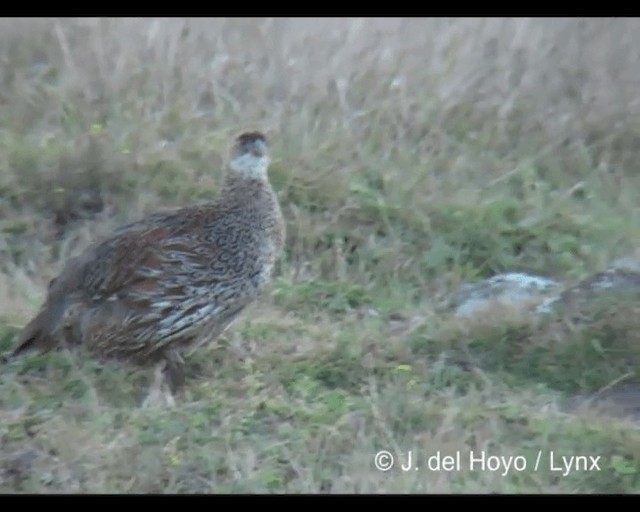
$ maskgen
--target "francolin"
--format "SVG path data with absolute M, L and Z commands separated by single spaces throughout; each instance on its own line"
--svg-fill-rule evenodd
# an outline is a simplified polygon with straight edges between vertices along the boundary
M 217 199 L 205 205 L 191 206 L 168 212 L 158 212 L 119 228 L 108 237 L 92 245 L 79 256 L 69 261 L 58 276 L 50 282 L 45 302 L 38 313 L 19 334 L 10 357 L 32 348 L 44 352 L 60 347 L 81 347 L 100 359 L 115 359 L 143 367 L 154 366 L 154 382 L 144 405 L 156 404 L 160 401 L 174 405 L 173 393 L 184 383 L 183 353 L 222 334 L 246 307 L 256 299 L 271 277 L 276 260 L 283 249 L 285 230 L 279 203 L 268 178 L 269 153 L 265 136 L 259 132 L 241 134 L 233 142 L 221 191 Z

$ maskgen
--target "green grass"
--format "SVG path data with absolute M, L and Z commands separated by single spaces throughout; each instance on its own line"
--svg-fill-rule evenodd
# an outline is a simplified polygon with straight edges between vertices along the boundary
M 27 355 L 0 368 L 0 492 L 299 493 L 634 493 L 640 491 L 640 436 L 637 423 L 593 407 L 568 408 L 567 400 L 623 382 L 640 386 L 638 299 L 626 298 L 544 321 L 533 321 L 507 309 L 461 322 L 443 308 L 458 283 L 521 269 L 572 282 L 600 270 L 615 257 L 635 252 L 640 235 L 637 75 L 637 20 L 131 20 L 21 20 L 2 21 L 0 112 L 0 351 L 9 350 L 14 336 L 40 305 L 49 280 L 95 237 L 148 211 L 208 200 L 218 192 L 228 140 L 242 129 L 264 129 L 272 142 L 273 162 L 270 173 L 287 221 L 287 247 L 269 291 L 216 344 L 198 349 L 187 362 L 188 382 L 173 411 L 140 408 L 152 375 L 115 364 L 101 364 L 80 352 Z M 471 452 L 489 457 L 521 457 L 522 471 L 469 468 Z M 557 467 L 562 456 L 598 457 L 600 471 L 554 471 L 551 452 Z M 428 470 L 427 457 L 461 454 L 461 467 L 451 471 Z M 397 465 L 387 472 L 376 469 L 373 456 L 382 449 L 392 453 Z M 420 469 L 402 472 L 409 450 Z

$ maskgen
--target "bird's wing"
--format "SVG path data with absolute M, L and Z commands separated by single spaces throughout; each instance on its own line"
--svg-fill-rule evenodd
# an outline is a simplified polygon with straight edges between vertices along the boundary
M 144 286 L 143 271 L 154 264 L 157 253 L 158 241 L 167 234 L 167 229 L 162 227 L 146 227 L 141 224 L 138 228 L 124 232 L 91 246 L 79 256 L 69 260 L 59 275 L 50 281 L 46 299 L 36 316 L 25 326 L 14 342 L 13 355 L 37 347 L 47 350 L 59 344 L 62 333 L 69 327 L 73 328 L 79 322 L 86 305 L 90 303 L 97 304 L 105 302 L 119 292 L 137 286 Z
M 87 249 L 84 253 L 68 262 L 58 277 L 51 281 L 49 288 L 49 300 L 55 300 L 72 293 L 80 294 L 83 298 L 97 302 L 108 299 L 122 290 L 141 283 L 147 275 L 152 274 L 152 270 L 160 266 L 162 260 L 161 243 L 170 233 L 166 226 L 143 226 L 119 233 Z
M 229 253 L 213 240 L 201 238 L 184 224 L 160 223 L 153 222 L 130 225 L 89 250 L 68 265 L 50 287 L 49 301 L 54 302 L 70 294 L 81 294 L 91 306 L 83 321 L 83 329 L 91 344 L 100 345 L 106 352 L 135 353 L 141 357 L 179 339 L 190 339 L 207 321 L 224 322 L 248 303 L 249 297 L 234 291 L 234 286 L 243 276 L 243 267 L 229 260 Z

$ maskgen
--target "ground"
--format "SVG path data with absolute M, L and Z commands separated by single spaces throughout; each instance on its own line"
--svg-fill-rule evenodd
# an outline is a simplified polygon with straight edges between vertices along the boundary
M 199 348 L 187 361 L 188 381 L 174 408 L 141 408 L 152 374 L 113 364 L 101 364 L 81 353 L 26 355 L 0 369 L 0 492 L 411 493 L 628 493 L 640 491 L 640 431 L 636 422 L 591 407 L 567 407 L 570 398 L 640 380 L 639 303 L 627 300 L 550 326 L 511 311 L 496 311 L 475 319 L 456 320 L 444 307 L 456 287 L 500 272 L 523 271 L 575 282 L 638 249 L 640 237 L 639 171 L 638 21 L 630 19 L 427 19 L 419 20 L 155 19 L 4 20 L 0 39 L 0 351 L 8 350 L 15 334 L 36 311 L 61 264 L 101 234 L 148 211 L 205 201 L 218 193 L 229 139 L 244 129 L 264 129 L 272 144 L 271 176 L 287 221 L 287 245 L 270 289 L 216 344 Z

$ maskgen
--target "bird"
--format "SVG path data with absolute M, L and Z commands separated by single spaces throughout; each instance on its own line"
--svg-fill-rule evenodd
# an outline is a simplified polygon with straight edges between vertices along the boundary
M 270 151 L 266 136 L 260 131 L 242 133 L 232 140 L 220 193 L 208 203 L 152 213 L 116 229 L 109 235 L 93 243 L 78 256 L 69 260 L 58 275 L 50 281 L 44 302 L 37 313 L 17 335 L 9 359 L 31 350 L 38 350 L 42 353 L 63 347 L 73 348 L 80 347 L 101 360 L 117 360 L 139 368 L 154 368 L 154 378 L 143 406 L 176 404 L 173 394 L 185 385 L 184 355 L 191 356 L 201 344 L 214 340 L 227 330 L 245 309 L 259 297 L 273 276 L 274 267 L 283 250 L 286 233 L 281 207 L 269 179 Z

